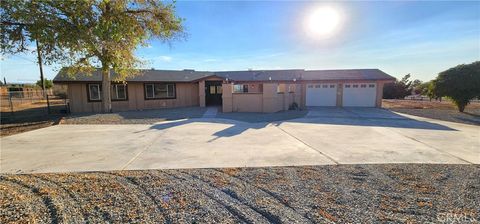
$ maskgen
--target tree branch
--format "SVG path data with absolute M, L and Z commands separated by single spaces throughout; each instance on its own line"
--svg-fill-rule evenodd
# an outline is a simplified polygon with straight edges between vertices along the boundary
M 18 22 L 5 21 L 1 21 L 1 25 L 4 26 L 30 26 L 35 24 L 22 23 Z

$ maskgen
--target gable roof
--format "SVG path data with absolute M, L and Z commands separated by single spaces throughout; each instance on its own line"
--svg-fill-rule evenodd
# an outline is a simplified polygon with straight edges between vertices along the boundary
M 140 70 L 140 74 L 133 77 L 128 77 L 125 81 L 142 82 L 191 82 L 210 77 L 217 77 L 234 81 L 267 81 L 271 80 L 276 81 L 306 80 L 308 81 L 321 80 L 382 80 L 391 81 L 396 79 L 378 69 L 353 69 L 331 70 L 306 70 L 300 69 L 278 70 L 258 70 L 236 71 L 222 71 L 216 72 L 185 70 L 162 70 L 146 69 Z M 100 82 L 102 79 L 101 72 L 98 70 L 89 75 L 80 73 L 74 76 L 67 75 L 62 69 L 53 80 L 55 82 Z M 117 74 L 112 73 L 112 80 L 116 80 Z

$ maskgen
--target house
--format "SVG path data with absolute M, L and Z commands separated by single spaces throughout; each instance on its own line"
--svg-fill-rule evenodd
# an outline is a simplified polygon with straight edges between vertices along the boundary
M 126 83 L 112 82 L 111 88 L 112 100 L 112 111 L 119 111 L 153 109 L 195 106 L 221 106 L 223 112 L 274 112 L 286 110 L 294 103 L 301 107 L 315 106 L 358 107 L 380 107 L 384 84 L 396 79 L 377 69 L 321 70 L 292 69 L 288 70 L 257 70 L 212 72 L 189 70 L 152 70 L 142 70 L 139 75 L 126 79 Z M 67 85 L 67 92 L 72 112 L 101 112 L 101 72 L 97 71 L 90 75 L 80 74 L 69 76 L 61 70 L 53 80 L 55 84 Z M 112 80 L 116 79 L 116 74 L 112 74 Z

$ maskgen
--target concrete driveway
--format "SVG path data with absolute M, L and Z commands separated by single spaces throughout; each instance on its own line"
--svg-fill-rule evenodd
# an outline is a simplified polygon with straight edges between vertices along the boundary
M 7 137 L 1 138 L 1 155 L 0 166 L 2 173 L 24 173 L 137 169 L 188 168 L 225 167 L 287 166 L 308 165 L 386 163 L 427 163 L 480 164 L 480 127 L 397 114 L 387 110 L 371 108 L 311 108 L 305 117 L 288 121 L 251 123 L 217 118 L 205 119 L 189 119 L 157 123 L 153 125 L 59 125 Z

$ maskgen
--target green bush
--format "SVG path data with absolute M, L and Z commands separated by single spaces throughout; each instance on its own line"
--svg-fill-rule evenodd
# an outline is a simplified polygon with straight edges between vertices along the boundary
M 433 79 L 432 90 L 434 94 L 439 97 L 445 96 L 451 99 L 458 108 L 459 112 L 463 112 L 465 108 L 470 102 L 474 98 L 480 97 L 480 61 L 477 61 L 470 64 L 463 64 L 449 69 L 440 73 L 434 81 Z

